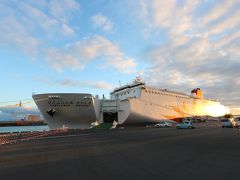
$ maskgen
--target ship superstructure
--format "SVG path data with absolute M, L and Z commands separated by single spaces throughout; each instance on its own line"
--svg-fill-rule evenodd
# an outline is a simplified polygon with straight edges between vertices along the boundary
M 120 124 L 152 123 L 162 121 L 181 121 L 181 119 L 185 117 L 210 115 L 206 108 L 210 106 L 223 106 L 218 102 L 204 99 L 203 96 L 202 90 L 198 88 L 193 90 L 191 95 L 186 94 L 165 89 L 159 89 L 148 86 L 141 79 L 137 78 L 130 84 L 119 87 L 113 90 L 110 94 L 110 99 L 100 98 L 91 94 L 81 93 L 61 93 L 39 94 L 32 95 L 34 100 L 46 121 L 51 129 L 58 128 L 65 126 L 72 128 L 89 128 L 92 122 L 102 123 L 105 122 L 116 122 Z

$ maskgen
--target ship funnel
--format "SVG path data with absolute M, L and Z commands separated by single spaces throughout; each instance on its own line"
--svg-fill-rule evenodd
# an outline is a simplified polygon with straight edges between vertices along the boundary
M 191 92 L 192 96 L 194 96 L 201 99 L 204 99 L 203 92 L 200 88 L 195 88 L 197 89 L 193 89 Z

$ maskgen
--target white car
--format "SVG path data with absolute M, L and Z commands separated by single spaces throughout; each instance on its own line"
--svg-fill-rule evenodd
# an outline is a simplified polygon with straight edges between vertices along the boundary
M 236 119 L 237 127 L 240 128 L 240 117 L 237 117 Z
M 221 120 L 222 124 L 222 128 L 226 128 L 224 127 L 228 128 L 237 127 L 238 126 L 237 123 L 234 118 L 225 118 Z
M 153 126 L 159 128 L 166 127 L 170 127 L 173 125 L 171 123 L 165 122 L 160 122 L 156 124 Z

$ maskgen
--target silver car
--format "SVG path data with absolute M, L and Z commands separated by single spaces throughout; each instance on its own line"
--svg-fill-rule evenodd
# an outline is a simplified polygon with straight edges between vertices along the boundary
M 236 124 L 236 120 L 235 122 L 233 118 L 225 118 L 221 120 L 222 124 L 222 128 L 230 128 L 238 126 Z
M 154 127 L 160 128 L 166 127 L 170 127 L 173 125 L 171 123 L 165 122 L 160 122 L 154 125 Z

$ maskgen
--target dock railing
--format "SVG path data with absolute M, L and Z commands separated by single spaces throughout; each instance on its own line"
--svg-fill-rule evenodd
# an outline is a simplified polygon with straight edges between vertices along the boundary
M 48 130 L 50 131 L 34 132 L 20 132 L 10 133 L 0 134 L 0 145 L 8 144 L 12 144 L 20 142 L 32 140 L 37 139 L 44 137 L 60 135 L 68 131 L 68 128 L 58 128 L 60 129 Z

